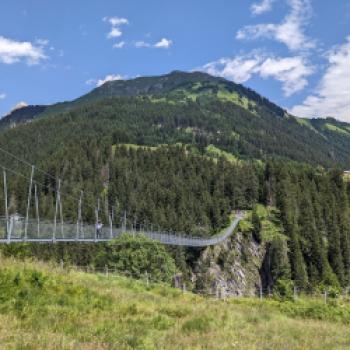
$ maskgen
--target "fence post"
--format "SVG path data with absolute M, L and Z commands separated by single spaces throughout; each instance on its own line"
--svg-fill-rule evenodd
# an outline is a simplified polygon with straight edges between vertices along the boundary
M 149 278 L 147 270 L 145 273 L 146 277 L 146 284 L 148 288 L 149 285 Z
M 108 272 L 109 274 L 108 268 L 107 264 L 106 266 L 105 264 L 105 274 L 107 278 L 108 276 Z
M 328 294 L 327 290 L 325 290 L 324 295 L 324 303 L 327 304 L 327 300 Z
M 297 292 L 297 288 L 295 285 L 294 287 L 293 298 L 295 302 L 298 298 Z

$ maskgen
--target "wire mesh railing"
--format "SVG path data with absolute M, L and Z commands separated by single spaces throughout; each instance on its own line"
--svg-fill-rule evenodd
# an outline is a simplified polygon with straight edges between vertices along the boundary
M 151 239 L 166 245 L 170 245 L 194 247 L 204 247 L 218 244 L 227 239 L 234 231 L 244 216 L 242 213 L 238 213 L 227 228 L 220 233 L 210 238 L 193 237 L 182 234 L 171 233 L 167 232 L 149 231 L 140 228 L 137 230 L 134 226 L 129 229 L 125 226 L 119 227 L 107 226 L 97 229 L 95 225 L 84 224 L 80 223 L 67 223 L 33 220 L 29 220 L 16 216 L 11 216 L 8 220 L 5 218 L 0 218 L 0 243 L 27 242 L 54 242 L 58 241 L 67 242 L 73 241 L 86 242 L 99 242 L 108 241 L 119 237 L 122 233 L 127 232 L 134 235 L 141 234 Z

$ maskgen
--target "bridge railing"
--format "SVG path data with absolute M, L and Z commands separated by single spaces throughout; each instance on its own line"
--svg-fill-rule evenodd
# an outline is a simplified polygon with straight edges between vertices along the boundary
M 48 221 L 26 220 L 20 217 L 12 217 L 6 222 L 6 218 L 0 218 L 0 243 L 9 242 L 33 241 L 34 242 L 71 241 L 106 241 L 116 238 L 126 231 L 125 229 L 105 226 L 97 232 L 94 225 L 77 223 L 56 223 Z M 135 234 L 143 234 L 149 238 L 167 245 L 202 247 L 218 244 L 226 239 L 233 233 L 239 222 L 244 217 L 241 215 L 237 215 L 230 225 L 219 234 L 210 238 L 190 237 L 183 234 L 178 234 L 166 232 L 142 231 L 126 230 Z

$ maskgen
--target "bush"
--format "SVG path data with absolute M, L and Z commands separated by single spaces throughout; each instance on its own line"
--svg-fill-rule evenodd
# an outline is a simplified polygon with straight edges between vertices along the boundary
M 274 293 L 278 298 L 286 300 L 291 300 L 293 299 L 294 287 L 293 283 L 291 280 L 283 279 L 278 279 L 274 287 Z
M 167 282 L 171 281 L 176 271 L 174 260 L 166 250 L 164 246 L 158 242 L 152 240 L 142 235 L 133 236 L 129 234 L 123 234 L 123 235 L 109 243 L 106 249 L 99 254 L 94 263 L 99 267 L 107 266 L 116 269 L 117 271 L 126 272 L 135 278 L 145 278 L 147 273 L 150 280 L 156 282 L 162 281 Z

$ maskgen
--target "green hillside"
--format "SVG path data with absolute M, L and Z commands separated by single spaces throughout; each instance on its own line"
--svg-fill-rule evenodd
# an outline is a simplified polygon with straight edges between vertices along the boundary
M 350 305 L 347 301 L 332 301 L 326 306 L 321 299 L 300 298 L 297 302 L 272 300 L 232 299 L 225 301 L 202 297 L 163 285 L 151 284 L 122 277 L 100 274 L 88 274 L 41 263 L 21 262 L 0 258 L 0 331 L 1 347 L 8 349 L 138 349 L 267 349 L 347 349 L 349 342 Z

